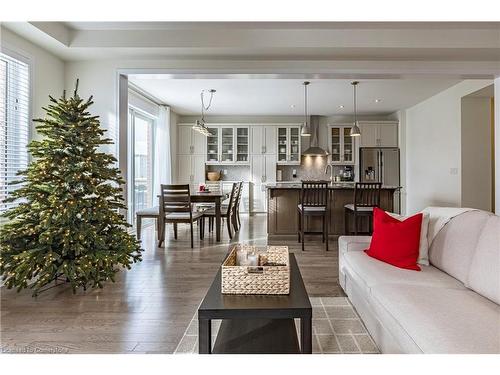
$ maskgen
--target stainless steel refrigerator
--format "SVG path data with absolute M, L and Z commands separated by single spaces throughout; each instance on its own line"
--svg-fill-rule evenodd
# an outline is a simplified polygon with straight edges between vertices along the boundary
M 360 165 L 359 178 L 360 182 L 380 182 L 386 186 L 400 186 L 400 161 L 399 148 L 365 147 L 360 149 Z M 394 212 L 400 212 L 400 198 L 399 189 L 394 196 Z

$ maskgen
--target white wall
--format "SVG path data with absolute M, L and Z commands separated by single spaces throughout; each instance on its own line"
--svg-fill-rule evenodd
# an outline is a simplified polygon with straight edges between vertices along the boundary
M 461 122 L 461 144 L 462 156 L 461 165 L 461 206 L 468 207 L 476 208 L 488 211 L 492 211 L 492 180 L 491 165 L 492 161 L 491 146 L 491 97 L 464 97 L 461 101 L 462 111 Z
M 407 196 L 406 205 L 408 213 L 412 213 L 431 205 L 452 206 L 461 206 L 461 98 L 464 96 L 491 84 L 491 80 L 466 80 L 406 110 L 406 168 Z
M 61 96 L 65 87 L 64 82 L 64 76 L 65 64 L 62 60 L 34 44 L 24 39 L 4 28 L 0 26 L 0 36 L 2 51 L 5 47 L 7 53 L 11 51 L 24 57 L 30 60 L 31 70 L 32 98 L 32 105 L 31 109 L 33 118 L 44 118 L 46 113 L 41 108 L 49 104 L 49 95 L 58 98 Z M 33 126 L 32 133 L 33 137 L 38 138 Z
M 406 110 L 401 110 L 394 113 L 389 116 L 391 120 L 395 120 L 399 122 L 398 129 L 398 142 L 400 150 L 400 183 L 401 187 L 400 194 L 400 211 L 403 215 L 407 214 L 407 182 L 406 159 L 407 159 L 406 152 L 407 127 L 406 114 Z
M 73 90 L 77 78 L 79 81 L 79 93 L 82 98 L 86 98 L 93 95 L 94 103 L 89 109 L 90 113 L 100 116 L 99 120 L 102 128 L 108 131 L 105 135 L 117 142 L 119 133 L 118 124 L 118 102 L 117 98 L 118 90 L 118 76 L 113 65 L 105 61 L 83 61 L 79 62 L 66 62 L 65 81 L 67 90 Z M 116 155 L 118 154 L 118 144 L 108 146 L 106 152 L 111 152 Z

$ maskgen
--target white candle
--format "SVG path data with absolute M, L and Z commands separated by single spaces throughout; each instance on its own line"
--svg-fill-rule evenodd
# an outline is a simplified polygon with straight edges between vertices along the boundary
M 248 257 L 248 265 L 251 266 L 258 266 L 258 254 L 254 253 L 249 253 L 247 257 Z
M 236 265 L 239 266 L 243 266 L 247 265 L 248 261 L 247 255 L 248 257 L 248 252 L 245 250 L 240 250 L 242 249 L 238 250 L 236 256 L 237 256 Z

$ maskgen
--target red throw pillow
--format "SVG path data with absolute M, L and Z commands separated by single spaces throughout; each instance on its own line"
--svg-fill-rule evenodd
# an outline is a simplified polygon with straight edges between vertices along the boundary
M 369 249 L 365 250 L 366 254 L 374 258 L 400 268 L 419 271 L 421 270 L 417 263 L 419 252 L 419 247 L 421 226 L 423 215 L 420 213 L 401 221 L 389 215 L 383 210 L 374 207 L 373 218 L 373 233 Z

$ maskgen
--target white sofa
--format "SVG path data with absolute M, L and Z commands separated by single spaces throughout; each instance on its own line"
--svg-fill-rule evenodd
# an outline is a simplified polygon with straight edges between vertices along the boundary
M 429 250 L 430 266 L 421 266 L 422 272 L 401 269 L 369 257 L 362 250 L 368 248 L 371 236 L 343 236 L 339 238 L 339 274 L 340 284 L 353 304 L 382 353 L 500 353 L 500 217 L 483 211 L 469 211 L 454 218 L 443 227 L 436 236 Z

